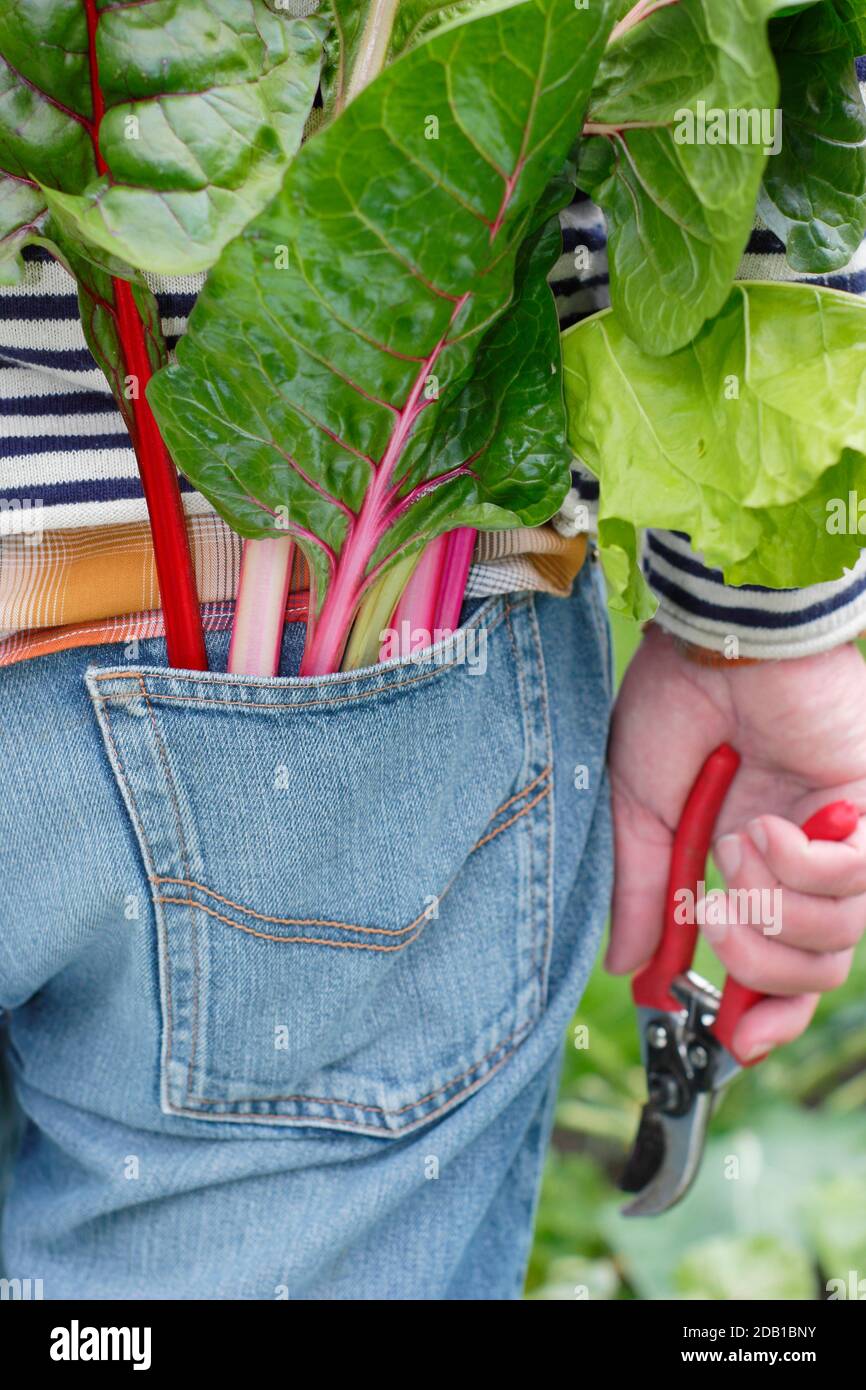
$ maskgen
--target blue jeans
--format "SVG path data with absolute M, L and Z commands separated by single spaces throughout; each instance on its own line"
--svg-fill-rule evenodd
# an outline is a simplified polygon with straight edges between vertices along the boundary
M 3 1257 L 8 1278 L 42 1279 L 45 1298 L 302 1299 L 507 1299 L 520 1296 L 566 1027 L 594 959 L 608 901 L 612 854 L 604 763 L 611 681 L 604 603 L 594 565 L 586 567 L 570 601 L 511 594 L 475 605 L 464 631 L 420 659 L 319 679 L 226 676 L 226 634 L 210 636 L 211 673 L 169 671 L 162 640 L 65 652 L 0 671 L 3 747 L 0 1003 L 8 1013 L 10 1070 L 24 1127 L 3 1217 Z M 297 669 L 302 630 L 287 628 L 282 669 Z

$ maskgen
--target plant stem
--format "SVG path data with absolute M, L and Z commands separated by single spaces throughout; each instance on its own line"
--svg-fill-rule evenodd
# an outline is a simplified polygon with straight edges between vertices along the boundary
M 386 480 L 380 467 L 367 490 L 361 510 L 344 543 L 321 609 L 310 629 L 300 669 L 301 676 L 320 675 L 339 671 L 349 634 L 364 593 L 367 566 L 379 540 L 381 521 L 382 495 L 385 490 Z
M 383 630 L 388 628 L 407 583 L 411 584 L 420 556 L 417 552 L 394 563 L 368 591 L 361 604 L 350 637 L 341 669 L 350 670 L 377 663 L 381 659 L 386 660 L 397 653 L 392 651 L 380 659 L 380 648 Z
M 136 394 L 125 403 L 132 418 L 131 437 L 148 511 L 165 626 L 168 664 L 181 669 L 207 669 L 208 664 L 202 628 L 195 580 L 177 474 L 145 395 L 146 386 L 152 374 L 143 324 L 129 282 L 115 277 L 112 282 L 117 326 L 128 376 L 134 378 Z
M 611 31 L 608 42 L 611 42 L 627 32 L 657 10 L 678 2 L 678 0 L 638 0 L 631 10 L 615 25 Z
M 358 50 L 358 55 L 348 82 L 344 99 L 340 106 L 347 104 L 375 77 L 384 65 L 399 0 L 373 0 Z
M 255 550 L 255 560 L 241 567 L 234 624 L 248 623 L 247 611 L 258 609 L 263 627 L 268 634 L 268 644 L 251 642 L 244 631 L 238 640 L 238 659 L 246 662 L 267 657 L 268 664 L 272 659 L 270 637 L 278 621 L 281 629 L 285 607 L 285 592 L 277 608 L 281 582 L 281 558 L 278 551 L 257 549 L 275 544 L 266 540 L 247 542 L 244 548 L 244 559 Z M 360 43 L 357 57 L 343 96 L 337 105 L 337 112 L 356 96 L 379 72 L 385 61 L 392 28 L 399 0 L 373 0 Z M 319 646 L 318 622 L 313 619 L 311 602 L 311 616 L 308 622 L 308 641 L 300 674 L 316 674 L 339 668 L 339 656 L 334 665 L 320 666 L 314 671 L 308 649 Z M 355 621 L 349 652 L 356 665 L 368 664 L 358 656 L 365 651 L 363 625 L 355 639 L 354 633 L 360 621 L 360 612 Z M 229 670 L 241 669 L 252 674 L 274 674 L 276 667 L 233 666 Z M 256 593 L 249 597 L 244 591 L 251 573 L 256 573 Z M 355 592 L 350 598 L 351 605 L 344 617 L 344 622 L 354 614 L 358 596 Z M 345 626 L 339 650 L 341 656 L 347 630 Z M 233 632 L 230 662 L 237 641 Z M 261 603 L 269 605 L 267 611 L 260 607 Z M 331 652 L 335 650 L 331 634 Z M 280 643 L 277 638 L 277 662 Z M 273 573 L 268 573 L 269 566 L 273 566 Z M 334 661 L 333 655 L 324 660 Z
M 283 629 L 294 554 L 294 544 L 290 538 L 247 540 L 243 548 L 236 605 L 227 668 L 228 672 L 272 676 L 278 673 Z
M 396 643 L 386 640 L 380 653 L 380 660 L 387 660 L 399 655 L 404 659 L 436 641 L 434 631 L 440 587 L 449 541 L 448 534 L 443 534 L 427 545 L 394 611 L 392 625 L 397 634 Z
M 468 575 L 471 564 L 477 533 L 473 528 L 461 528 L 447 534 L 448 545 L 440 587 L 434 627 L 438 632 L 452 632 L 458 628 Z

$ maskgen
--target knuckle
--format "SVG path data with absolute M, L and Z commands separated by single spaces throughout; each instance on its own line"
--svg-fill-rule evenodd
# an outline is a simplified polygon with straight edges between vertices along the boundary
M 851 959 L 851 951 L 842 951 L 828 954 L 825 960 L 823 969 L 825 990 L 831 990 L 839 988 L 846 980 L 850 971 Z
M 856 917 L 849 914 L 840 914 L 839 920 L 832 924 L 828 934 L 829 940 L 826 949 L 833 951 L 848 951 L 858 944 L 866 927 L 866 920 L 861 914 Z

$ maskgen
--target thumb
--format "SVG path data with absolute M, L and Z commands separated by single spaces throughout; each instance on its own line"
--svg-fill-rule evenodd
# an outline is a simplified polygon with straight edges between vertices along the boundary
M 611 922 L 611 936 L 604 967 L 612 974 L 632 973 L 649 961 L 661 937 L 664 907 L 672 840 L 672 833 L 651 810 L 636 800 L 622 783 L 614 780 L 612 789 L 615 847 L 615 875 Z

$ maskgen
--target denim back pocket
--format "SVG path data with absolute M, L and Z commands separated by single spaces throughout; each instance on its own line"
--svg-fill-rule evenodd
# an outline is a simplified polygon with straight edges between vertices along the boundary
M 161 1105 L 166 1113 L 220 1121 L 329 1127 L 395 1137 L 441 1113 L 482 1084 L 517 1048 L 544 1006 L 551 929 L 552 769 L 543 660 L 533 601 L 529 595 L 490 600 L 456 636 L 414 660 L 319 679 L 261 678 L 144 667 L 90 668 L 87 680 L 111 763 L 137 837 L 152 892 L 162 1014 Z

